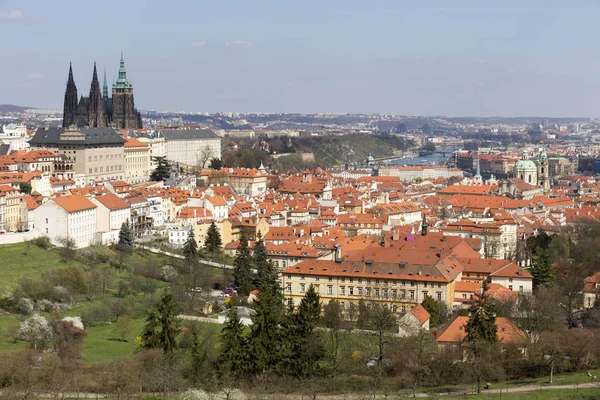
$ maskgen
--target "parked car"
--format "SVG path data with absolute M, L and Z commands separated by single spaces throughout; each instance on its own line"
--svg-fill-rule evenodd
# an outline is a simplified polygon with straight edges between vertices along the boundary
M 234 290 L 230 288 L 228 288 L 223 292 L 229 295 L 229 296 L 233 296 L 238 293 Z
M 230 295 L 229 294 L 225 292 L 222 292 L 218 294 L 218 297 L 221 298 L 225 299 L 226 298 L 230 297 Z

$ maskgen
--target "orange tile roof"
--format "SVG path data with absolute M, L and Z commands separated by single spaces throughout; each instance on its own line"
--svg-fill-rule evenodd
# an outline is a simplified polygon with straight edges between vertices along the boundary
M 51 199 L 56 203 L 65 210 L 70 213 L 75 212 L 96 208 L 96 205 L 94 204 L 83 195 L 72 195 L 70 196 L 58 197 Z
M 459 316 L 439 331 L 436 336 L 436 341 L 442 343 L 459 343 L 463 342 L 466 336 L 465 327 L 469 319 L 467 316 Z M 509 344 L 516 343 L 523 343 L 528 339 L 525 333 L 505 317 L 496 317 L 497 335 L 500 342 Z
M 422 304 L 419 304 L 410 311 L 411 314 L 414 315 L 421 324 L 425 323 L 430 317 L 430 313 L 424 308 Z
M 100 203 L 107 208 L 112 211 L 123 209 L 130 208 L 130 204 L 116 195 L 111 193 L 105 194 L 105 195 L 93 197 Z
M 124 143 L 124 147 L 126 148 L 137 147 L 141 147 L 148 148 L 148 145 L 142 142 L 135 138 L 131 137 L 127 137 L 125 138 L 126 142 Z

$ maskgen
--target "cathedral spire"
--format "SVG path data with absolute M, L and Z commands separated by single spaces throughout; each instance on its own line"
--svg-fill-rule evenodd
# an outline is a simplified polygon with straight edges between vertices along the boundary
M 103 89 L 103 98 L 106 102 L 108 99 L 108 88 L 106 74 L 106 69 L 104 69 Z
M 113 86 L 118 89 L 131 89 L 132 87 L 131 83 L 127 80 L 125 65 L 124 59 L 123 52 L 121 52 L 120 67 L 118 73 L 118 78 L 116 82 Z
M 69 72 L 67 85 L 72 84 L 74 84 L 74 81 L 72 69 L 72 64 L 70 61 L 69 66 Z

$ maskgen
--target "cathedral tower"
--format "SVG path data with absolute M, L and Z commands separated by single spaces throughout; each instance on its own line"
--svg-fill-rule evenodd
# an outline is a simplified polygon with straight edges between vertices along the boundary
M 89 127 L 107 127 L 108 125 L 107 116 L 105 112 L 105 108 L 97 74 L 96 62 L 94 63 L 94 67 L 92 80 L 89 97 L 89 114 L 88 121 Z
M 123 54 L 121 53 L 120 67 L 117 81 L 113 84 L 112 97 L 112 121 L 115 125 L 116 128 L 125 129 L 133 129 L 142 128 L 141 117 L 135 108 L 133 92 L 133 87 L 131 83 L 127 78 Z
M 62 127 L 68 127 L 75 123 L 75 117 L 77 109 L 78 103 L 77 89 L 74 81 L 71 62 L 70 62 L 68 79 L 65 92 L 64 101 L 63 118 L 63 122 Z

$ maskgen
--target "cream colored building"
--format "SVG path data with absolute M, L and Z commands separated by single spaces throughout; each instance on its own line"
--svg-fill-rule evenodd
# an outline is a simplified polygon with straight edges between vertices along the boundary
M 221 159 L 221 138 L 209 129 L 187 129 L 172 130 L 167 129 L 161 130 L 158 135 L 164 137 L 166 144 L 166 153 L 167 159 L 173 162 L 193 167 L 199 166 L 202 161 L 206 161 L 205 165 L 200 167 L 206 167 L 211 158 Z
M 135 184 L 136 183 L 147 182 L 150 178 L 151 171 L 150 154 L 150 147 L 146 144 L 135 138 L 126 138 L 126 142 L 124 145 L 125 167 L 125 180 L 129 183 Z
M 96 214 L 96 230 L 99 232 L 107 232 L 121 229 L 122 224 L 129 220 L 131 216 L 131 209 L 130 204 L 115 194 L 109 193 L 101 196 L 97 196 L 90 199 L 97 207 Z
M 21 229 L 21 204 L 22 194 L 16 189 L 8 185 L 0 185 L 0 231 L 14 232 Z
M 98 180 L 123 180 L 125 176 L 124 163 L 124 147 L 125 139 L 118 132 L 111 128 L 51 128 L 39 128 L 29 142 L 32 149 L 48 149 L 65 156 L 67 162 L 73 165 L 73 174 L 64 174 L 71 178 L 75 175 L 83 175 L 87 183 Z
M 97 206 L 82 195 L 73 195 L 50 199 L 35 210 L 35 226 L 43 236 L 48 236 L 53 244 L 60 245 L 62 238 L 67 238 L 73 240 L 76 248 L 86 247 L 95 244 L 96 228 L 96 212 Z
M 137 137 L 138 140 L 148 146 L 150 150 L 150 167 L 151 171 L 155 169 L 157 165 L 155 157 L 167 157 L 167 145 L 164 137 L 160 136 L 160 132 L 152 133 L 154 132 L 144 133 L 144 136 Z

